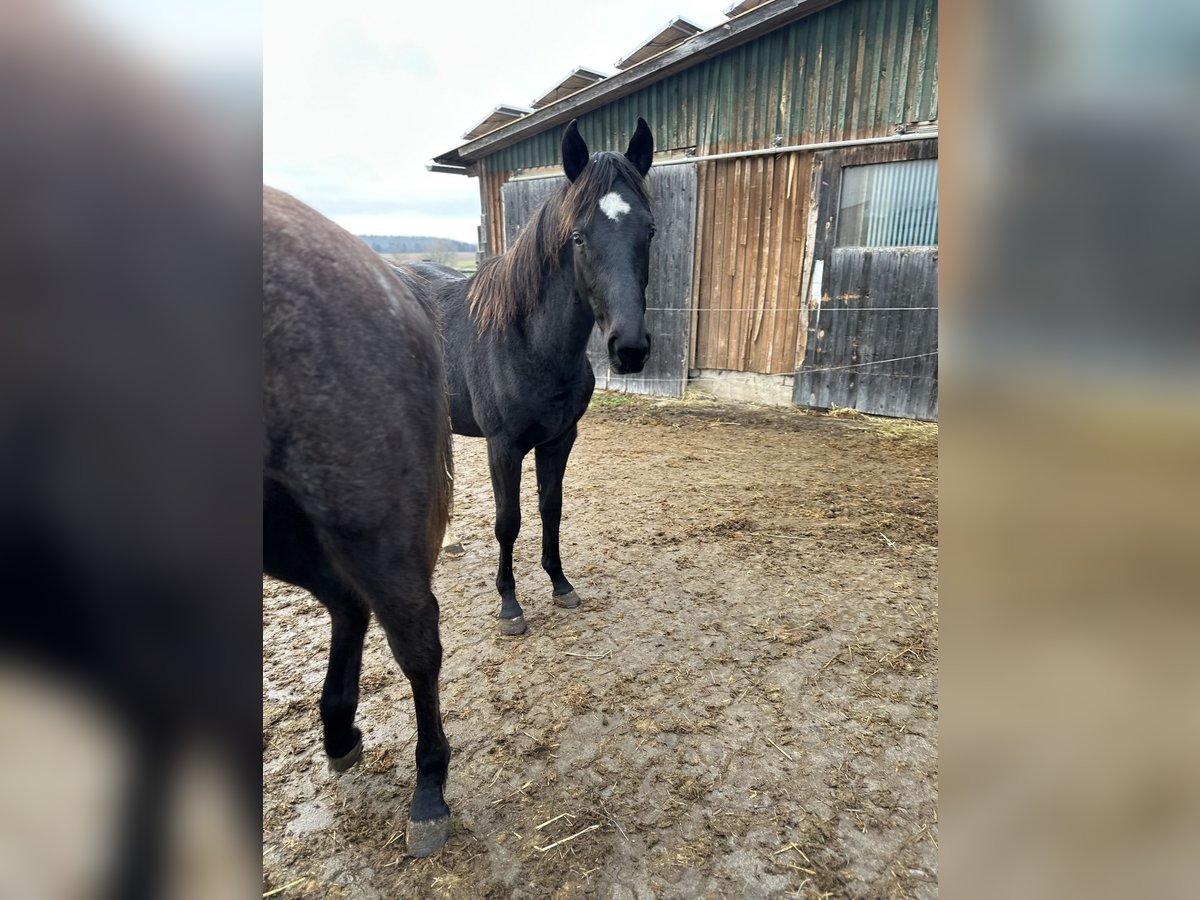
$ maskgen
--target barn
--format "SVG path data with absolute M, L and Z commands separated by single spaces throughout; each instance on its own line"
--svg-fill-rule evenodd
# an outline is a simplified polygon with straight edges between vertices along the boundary
M 726 11 L 727 21 L 706 30 L 679 16 L 619 60 L 612 75 L 579 66 L 528 106 L 502 104 L 464 135 L 465 143 L 433 159 L 431 170 L 478 177 L 481 203 L 480 255 L 501 254 L 540 202 L 562 182 L 559 143 L 564 126 L 574 118 L 592 150 L 623 150 L 640 114 L 654 130 L 656 149 L 650 184 L 657 224 L 646 317 L 656 347 L 648 367 L 636 377 L 609 374 L 598 340 L 593 357 L 598 387 L 680 397 L 690 384 L 722 397 L 817 408 L 849 407 L 870 414 L 933 420 L 938 412 L 937 273 L 937 159 L 938 155 L 937 0 L 745 0 Z

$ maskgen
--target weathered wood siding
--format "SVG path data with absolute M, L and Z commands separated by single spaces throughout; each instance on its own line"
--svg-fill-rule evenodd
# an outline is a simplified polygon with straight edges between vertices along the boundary
M 796 404 L 826 409 L 836 406 L 853 408 L 865 413 L 930 420 L 938 418 L 937 248 L 835 248 L 821 303 L 812 313 L 813 331 L 802 367 L 796 372 L 794 398 Z
M 697 299 L 696 340 L 693 367 L 700 368 L 788 375 L 796 369 L 796 351 L 802 323 L 801 290 L 804 272 L 811 173 L 811 153 L 790 153 L 701 163 L 700 211 L 697 231 L 695 293 Z
M 541 178 L 507 182 L 503 185 L 501 210 L 504 244 L 506 248 L 512 243 L 531 219 L 535 211 L 557 190 L 566 182 L 565 175 L 553 178 Z
M 619 376 L 611 374 L 603 338 L 594 330 L 587 350 L 599 387 L 660 396 L 682 396 L 686 383 L 690 342 L 693 273 L 692 265 L 696 223 L 696 174 L 694 164 L 652 168 L 647 180 L 657 228 L 651 251 L 647 301 L 646 324 L 652 338 L 652 350 L 645 369 L 637 375 Z M 536 211 L 549 195 L 565 183 L 565 177 L 509 181 L 503 187 L 502 222 L 507 247 Z
M 937 248 L 872 248 L 835 246 L 842 175 L 847 166 L 938 157 L 937 140 L 825 150 L 814 155 L 814 182 L 818 187 L 813 256 L 821 265 L 820 302 L 810 304 L 800 364 L 796 371 L 793 396 L 795 404 L 821 408 L 850 407 L 867 413 L 921 419 L 938 418 L 938 339 Z
M 512 175 L 508 172 L 490 172 L 485 169 L 480 170 L 480 190 L 481 208 L 484 219 L 483 223 L 487 242 L 486 256 L 498 255 L 506 249 L 503 195 L 503 187 Z

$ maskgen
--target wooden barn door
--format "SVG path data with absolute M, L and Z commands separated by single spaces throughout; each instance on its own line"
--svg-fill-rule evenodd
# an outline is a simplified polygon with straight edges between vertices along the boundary
M 652 350 L 645 369 L 636 375 L 622 376 L 611 374 L 603 339 L 595 329 L 588 344 L 588 356 L 595 372 L 597 388 L 674 397 L 682 396 L 686 387 L 692 306 L 692 264 L 695 236 L 696 176 L 694 163 L 652 167 L 647 180 L 658 230 L 651 249 L 646 321 L 652 340 Z M 502 186 L 505 246 L 509 247 L 541 203 L 566 181 L 563 176 L 525 180 L 511 180 Z
M 937 143 L 930 140 L 829 151 L 819 154 L 816 164 L 820 187 L 817 236 L 810 280 L 808 325 L 802 362 L 796 371 L 793 399 L 797 405 L 821 408 L 850 407 L 865 413 L 936 421 L 938 412 L 937 181 Z
M 810 153 L 788 153 L 775 156 L 758 156 L 701 162 L 698 265 L 696 275 L 697 306 L 694 368 L 780 375 L 792 374 L 797 368 L 797 349 L 805 322 L 799 308 L 807 235 L 812 160 Z

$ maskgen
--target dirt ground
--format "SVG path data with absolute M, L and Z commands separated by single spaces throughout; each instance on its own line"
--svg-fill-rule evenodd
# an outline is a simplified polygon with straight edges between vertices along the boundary
M 543 570 L 531 454 L 523 480 L 523 527 L 514 562 L 529 632 L 515 639 L 497 634 L 492 502 L 483 441 L 456 438 L 455 528 L 468 552 L 439 562 L 434 588 L 442 609 L 442 708 L 453 754 L 446 797 L 454 816 L 448 846 L 436 857 L 414 861 L 404 856 L 404 826 L 414 778 L 415 733 L 410 691 L 375 624 L 368 635 L 358 720 L 367 746 L 359 766 L 338 778 L 326 771 L 317 708 L 328 645 L 328 620 L 321 607 L 301 590 L 269 580 L 264 583 L 264 892 L 277 897 L 600 897 L 935 897 L 937 893 L 937 428 L 932 425 L 689 400 L 660 401 L 599 393 L 583 420 L 566 479 L 562 549 L 565 570 L 584 602 L 576 611 L 555 608 Z

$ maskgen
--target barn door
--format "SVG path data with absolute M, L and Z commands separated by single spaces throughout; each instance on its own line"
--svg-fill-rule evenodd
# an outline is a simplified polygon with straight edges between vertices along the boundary
M 818 161 L 821 189 L 818 232 L 810 281 L 808 324 L 803 361 L 795 376 L 794 403 L 819 408 L 848 407 L 870 414 L 936 420 L 938 411 L 937 186 L 936 140 L 901 144 L 862 147 L 824 153 Z
M 696 181 L 695 164 L 652 167 L 648 177 L 648 186 L 658 230 L 651 249 L 646 321 L 652 340 L 652 350 L 644 370 L 636 375 L 621 376 L 610 373 L 604 340 L 594 329 L 587 350 L 599 388 L 675 397 L 682 396 L 686 385 L 691 321 L 692 260 L 695 235 Z M 505 247 L 509 246 L 542 202 L 565 182 L 564 176 L 506 182 L 502 188 Z

